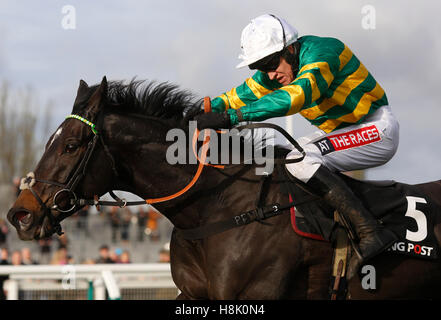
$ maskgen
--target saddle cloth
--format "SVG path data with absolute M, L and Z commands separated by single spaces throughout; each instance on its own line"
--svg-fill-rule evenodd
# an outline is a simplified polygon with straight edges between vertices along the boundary
M 410 185 L 392 181 L 374 182 L 356 180 L 341 173 L 341 176 L 370 212 L 387 228 L 393 231 L 400 239 L 386 251 L 424 259 L 437 259 L 439 252 L 439 246 L 434 233 L 434 228 L 436 220 L 436 214 L 441 213 L 441 208 L 437 205 L 415 185 Z M 333 210 L 323 200 L 307 202 L 291 208 L 291 220 L 294 231 L 301 236 L 324 241 L 332 241 L 336 224 L 333 218 Z M 290 201 L 301 202 L 302 198 L 310 196 L 307 192 L 293 183 L 287 178 L 283 190 L 289 194 Z

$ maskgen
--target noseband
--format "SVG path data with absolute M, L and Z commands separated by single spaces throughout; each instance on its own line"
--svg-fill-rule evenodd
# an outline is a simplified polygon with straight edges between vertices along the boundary
M 73 213 L 78 203 L 75 189 L 86 174 L 86 169 L 99 140 L 101 140 L 102 143 L 106 152 L 110 158 L 114 172 L 116 171 L 113 158 L 105 145 L 101 135 L 99 135 L 95 125 L 89 121 L 77 115 L 69 115 L 66 119 L 70 118 L 79 120 L 84 123 L 90 126 L 94 135 L 91 141 L 89 141 L 86 151 L 81 161 L 66 185 L 58 182 L 50 181 L 36 178 L 33 172 L 28 173 L 26 177 L 21 180 L 20 190 L 29 190 L 37 200 L 43 210 L 44 214 L 42 220 L 47 217 L 55 233 L 59 235 L 63 234 L 60 222 L 69 215 Z M 53 205 L 49 207 L 47 206 L 33 188 L 36 182 L 57 186 L 61 188 L 53 197 Z M 61 208 L 57 202 L 61 195 L 65 194 L 67 193 L 70 198 L 70 205 L 69 209 Z M 52 213 L 53 209 L 59 212 L 59 216 L 54 216 Z

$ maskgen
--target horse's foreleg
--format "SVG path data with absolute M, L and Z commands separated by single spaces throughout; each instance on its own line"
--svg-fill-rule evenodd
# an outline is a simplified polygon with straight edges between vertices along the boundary
M 176 238 L 176 232 L 173 232 L 170 245 L 171 253 L 171 272 L 173 280 L 181 292 L 176 299 L 182 300 L 207 299 L 207 283 L 205 275 L 200 262 L 203 261 L 198 245 L 192 242 Z

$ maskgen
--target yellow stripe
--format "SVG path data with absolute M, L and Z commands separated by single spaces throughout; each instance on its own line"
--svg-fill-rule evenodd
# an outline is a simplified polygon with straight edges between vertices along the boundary
M 300 85 L 289 85 L 282 88 L 281 89 L 289 93 L 291 98 L 291 107 L 287 115 L 295 114 L 300 111 L 303 106 L 305 102 L 305 95 L 303 89 Z M 298 72 L 301 73 L 313 69 L 318 68 L 321 74 L 329 86 L 333 80 L 334 77 L 329 68 L 329 64 L 326 62 L 319 62 L 306 65 Z M 309 80 L 312 91 L 311 96 L 311 102 L 316 100 L 322 95 L 317 85 L 317 82 L 314 74 L 308 72 L 296 78 L 294 82 L 300 79 L 305 79 Z
M 358 121 L 369 112 L 371 106 L 373 102 L 377 100 L 383 96 L 384 92 L 380 85 L 377 83 L 374 89 L 369 92 L 365 93 L 360 100 L 357 105 L 353 112 L 350 114 L 344 115 L 338 119 L 345 122 L 354 123 Z
M 302 116 L 310 120 L 316 119 L 319 116 L 323 114 L 327 111 L 332 107 L 336 105 L 335 101 L 331 99 L 325 99 L 323 102 L 316 106 L 302 110 L 300 113 Z
M 368 70 L 364 66 L 361 62 L 359 68 L 353 73 L 347 77 L 344 81 L 334 92 L 331 98 L 340 104 L 343 104 L 346 100 L 349 94 L 358 86 L 364 81 L 365 81 L 369 74 Z
M 247 85 L 257 98 L 259 99 L 265 95 L 266 95 L 272 92 L 273 91 L 264 87 L 253 79 L 254 78 L 249 78 L 245 81 Z
M 319 128 L 327 133 L 329 133 L 333 131 L 336 127 L 340 125 L 343 121 L 336 119 L 331 119 L 324 122 L 324 123 L 319 126 Z
M 233 88 L 233 89 L 226 93 L 225 93 L 230 103 L 230 107 L 234 109 L 237 109 L 245 105 L 238 95 L 237 96 L 236 88 Z
M 318 88 L 315 76 L 311 73 L 307 73 L 297 78 L 296 77 L 296 81 L 300 79 L 307 79 L 309 80 L 312 91 L 311 100 L 312 102 L 318 99 L 321 95 L 319 88 Z
M 285 115 L 291 115 L 297 113 L 301 108 L 304 104 L 305 100 L 305 95 L 303 89 L 300 85 L 288 85 L 283 87 L 279 90 L 282 90 L 287 91 L 291 98 L 291 107 L 287 114 Z
M 334 78 L 334 77 L 327 62 L 316 62 L 318 63 L 313 63 L 306 65 L 300 69 L 299 74 L 305 71 L 317 68 L 319 69 L 321 74 L 327 83 L 329 87 Z M 296 79 L 302 78 L 304 75 L 303 76 L 302 76 Z
M 336 88 L 331 98 L 326 99 L 320 104 L 316 106 L 302 111 L 301 114 L 308 119 L 312 120 L 322 115 L 326 112 L 332 107 L 336 105 L 343 105 L 347 98 L 350 93 L 367 78 L 369 74 L 367 70 L 361 62 L 359 68 L 355 72 L 348 76 L 345 80 L 340 86 Z
M 353 54 L 349 48 L 345 45 L 345 47 L 343 51 L 342 52 L 339 57 L 340 63 L 339 71 L 341 71 L 344 67 L 350 60 L 352 58 Z
M 343 116 L 337 119 L 331 119 L 324 122 L 319 128 L 328 133 L 332 131 L 343 122 L 355 123 L 368 113 L 370 109 L 373 102 L 379 99 L 384 95 L 384 91 L 378 83 L 377 83 L 374 89 L 364 94 L 358 103 L 356 107 L 352 113 Z
M 225 105 L 225 110 L 229 109 L 230 108 L 229 101 L 226 95 L 225 94 L 221 94 L 223 95 L 219 96 L 223 101 Z

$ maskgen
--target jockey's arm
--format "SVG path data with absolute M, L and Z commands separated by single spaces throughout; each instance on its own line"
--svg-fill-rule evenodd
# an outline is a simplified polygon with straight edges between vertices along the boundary
M 253 102 L 281 87 L 281 86 L 276 80 L 270 80 L 267 74 L 260 71 L 258 71 L 250 78 L 246 79 L 244 83 L 217 97 L 212 102 L 212 109 L 216 112 L 223 112 L 229 109 L 237 109 Z

